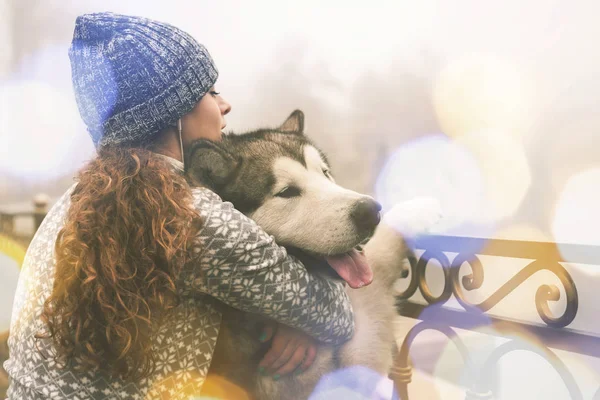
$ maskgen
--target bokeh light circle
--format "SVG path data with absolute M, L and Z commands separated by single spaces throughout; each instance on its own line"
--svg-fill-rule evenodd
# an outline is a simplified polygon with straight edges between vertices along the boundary
M 0 170 L 22 179 L 31 181 L 49 179 L 60 177 L 71 171 L 73 166 L 66 156 L 71 145 L 77 138 L 77 133 L 80 119 L 74 102 L 59 90 L 49 84 L 38 81 L 12 81 L 0 86 L 0 146 L 3 150 L 0 160 Z
M 598 232 L 600 225 L 600 167 L 587 169 L 575 174 L 569 178 L 560 195 L 555 208 L 552 224 L 552 230 L 555 241 L 559 242 L 600 245 L 600 236 Z M 568 255 L 564 255 L 568 260 Z
M 531 172 L 524 148 L 517 140 L 496 130 L 486 130 L 465 134 L 458 138 L 456 142 L 468 149 L 475 158 L 483 176 L 486 196 L 486 213 L 482 216 L 484 221 L 498 221 L 511 216 L 516 212 L 526 195 L 531 183 Z
M 434 228 L 439 231 L 448 231 L 470 223 L 478 223 L 484 212 L 485 200 L 484 181 L 476 160 L 469 151 L 444 135 L 438 134 L 420 138 L 405 144 L 392 153 L 377 179 L 375 189 L 377 199 L 383 204 L 384 211 L 388 211 L 397 203 L 410 200 L 416 197 L 432 197 L 439 200 L 443 213 L 443 218 Z
M 516 65 L 495 55 L 489 54 L 476 54 L 454 60 L 447 65 L 435 79 L 433 90 L 433 103 L 438 121 L 444 132 L 450 136 L 456 138 L 468 133 L 489 129 L 502 129 L 503 133 L 515 138 L 522 137 L 531 124 L 533 84 Z

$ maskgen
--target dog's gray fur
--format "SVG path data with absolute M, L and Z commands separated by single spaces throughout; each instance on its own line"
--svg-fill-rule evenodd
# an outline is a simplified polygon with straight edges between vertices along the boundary
M 280 243 L 313 254 L 328 255 L 346 252 L 373 235 L 364 248 L 374 275 L 373 283 L 358 290 L 347 288 L 355 314 L 355 333 L 352 339 L 339 347 L 319 345 L 317 358 L 307 371 L 297 376 L 286 376 L 277 381 L 259 375 L 257 365 L 269 346 L 260 343 L 258 339 L 264 321 L 262 317 L 245 313 L 223 306 L 223 321 L 210 371 L 223 376 L 246 389 L 257 399 L 307 399 L 319 381 L 335 368 L 362 365 L 386 377 L 392 365 L 392 353 L 394 346 L 393 322 L 397 313 L 393 285 L 406 271 L 406 248 L 402 237 L 383 222 L 372 235 L 377 221 L 369 228 L 358 229 L 350 215 L 359 201 L 374 201 L 369 197 L 343 188 L 336 184 L 328 171 L 329 167 L 325 155 L 303 134 L 304 116 L 297 110 L 277 129 L 264 129 L 240 135 L 225 135 L 221 142 L 200 141 L 191 146 L 186 157 L 188 163 L 186 173 L 191 183 L 208 187 L 258 223 Z M 273 195 L 291 183 L 300 190 L 301 195 L 286 199 Z M 321 271 L 316 272 L 327 275 L 330 270 L 325 262 Z

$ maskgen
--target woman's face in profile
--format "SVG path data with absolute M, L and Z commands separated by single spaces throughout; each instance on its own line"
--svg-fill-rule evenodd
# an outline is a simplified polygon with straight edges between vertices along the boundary
M 213 86 L 196 105 L 192 111 L 182 117 L 182 134 L 184 147 L 192 142 L 199 139 L 207 139 L 217 141 L 221 139 L 222 131 L 226 127 L 225 115 L 229 113 L 231 109 L 231 105 L 220 96 Z

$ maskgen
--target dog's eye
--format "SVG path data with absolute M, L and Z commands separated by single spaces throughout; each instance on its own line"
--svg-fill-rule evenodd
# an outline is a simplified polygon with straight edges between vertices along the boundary
M 299 188 L 291 186 L 288 186 L 283 189 L 279 192 L 274 195 L 277 197 L 288 198 L 295 197 L 299 196 L 301 192 Z

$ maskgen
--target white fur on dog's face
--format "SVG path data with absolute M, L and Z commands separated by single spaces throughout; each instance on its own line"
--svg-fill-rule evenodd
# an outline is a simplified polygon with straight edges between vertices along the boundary
M 350 216 L 352 208 L 358 201 L 369 197 L 339 186 L 328 172 L 329 168 L 317 150 L 312 146 L 305 146 L 304 151 L 305 166 L 289 157 L 279 157 L 273 165 L 273 171 L 276 181 L 272 192 L 259 208 L 249 215 L 282 245 L 292 246 L 324 255 L 332 255 L 344 253 L 364 240 L 368 235 L 358 232 Z M 276 196 L 286 188 L 299 189 L 299 195 L 287 198 Z

